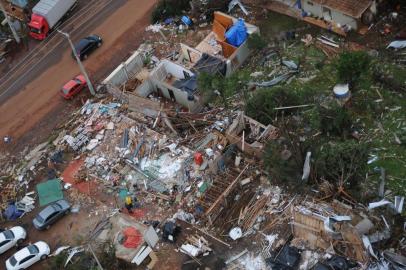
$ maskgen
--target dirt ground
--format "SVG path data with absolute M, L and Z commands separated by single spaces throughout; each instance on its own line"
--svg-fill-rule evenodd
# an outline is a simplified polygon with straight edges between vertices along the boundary
M 0 107 L 0 137 L 7 135 L 13 137 L 13 142 L 8 145 L 2 144 L 2 148 L 8 152 L 16 153 L 28 145 L 32 145 L 46 139 L 54 128 L 60 123 L 69 119 L 69 114 L 73 112 L 80 102 L 74 102 L 73 107 L 70 101 L 62 100 L 58 92 L 61 86 L 67 81 L 80 72 L 76 62 L 72 60 L 69 50 L 67 48 L 62 55 L 55 55 L 59 60 L 39 76 L 26 85 L 22 91 L 12 97 Z M 85 34 L 97 33 L 104 38 L 104 45 L 93 54 L 89 58 L 84 64 L 94 83 L 103 78 L 133 50 L 143 41 L 143 33 L 150 20 L 150 10 L 157 1 L 139 0 L 128 0 L 110 16 L 95 28 Z

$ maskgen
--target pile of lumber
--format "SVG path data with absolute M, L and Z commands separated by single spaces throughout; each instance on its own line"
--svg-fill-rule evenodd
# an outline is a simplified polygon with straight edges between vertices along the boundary
M 266 205 L 268 201 L 268 197 L 264 195 L 262 195 L 257 200 L 255 196 L 246 207 L 241 210 L 240 215 L 238 221 L 239 226 L 241 227 L 243 231 L 246 231 L 250 229 L 255 223 L 258 217 L 264 213 L 266 209 Z
M 189 235 L 186 240 L 184 244 L 181 247 L 181 251 L 191 256 L 192 257 L 197 257 L 198 255 L 207 253 L 212 251 L 212 250 L 209 246 L 209 242 L 202 236 L 196 234 L 194 235 Z

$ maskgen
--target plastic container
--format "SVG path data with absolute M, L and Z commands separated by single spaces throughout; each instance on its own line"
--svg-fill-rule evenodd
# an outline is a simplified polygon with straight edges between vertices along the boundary
M 201 166 L 203 163 L 203 154 L 199 152 L 198 152 L 194 154 L 194 158 L 195 164 L 198 164 L 196 165 Z

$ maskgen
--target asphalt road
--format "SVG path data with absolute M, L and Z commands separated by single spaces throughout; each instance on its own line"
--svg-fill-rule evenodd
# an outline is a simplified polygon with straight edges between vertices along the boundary
M 17 63 L 5 74 L 0 78 L 0 104 L 2 104 L 15 94 L 24 89 L 25 86 L 45 71 L 51 66 L 56 64 L 62 60 L 61 58 L 64 52 L 69 49 L 69 45 L 66 39 L 55 31 L 45 40 L 41 41 L 34 40 L 36 44 L 32 50 Z M 90 1 L 83 0 L 78 2 L 78 5 L 73 15 L 63 22 L 59 28 L 64 31 L 70 33 L 73 41 L 76 41 L 90 33 L 106 18 L 107 18 L 127 1 L 96 0 Z M 96 8 L 98 12 L 93 12 Z
M 47 40 L 40 42 L 22 62 L 18 63 L 4 76 L 0 80 L 0 137 L 7 135 L 14 137 L 15 141 L 22 136 L 26 136 L 38 127 L 45 127 L 49 133 L 49 127 L 55 126 L 55 114 L 73 106 L 60 98 L 59 90 L 64 83 L 80 73 L 77 63 L 71 56 L 68 42 L 64 37 L 55 32 Z M 83 63 L 94 82 L 111 72 L 129 53 L 135 49 L 142 40 L 142 34 L 145 28 L 149 23 L 149 14 L 157 0 L 96 0 L 90 1 L 82 0 L 74 14 L 61 26 L 62 30 L 70 33 L 74 42 L 90 34 L 97 34 L 103 37 L 104 42 L 101 48 L 96 51 Z M 46 127 L 44 121 L 52 123 Z

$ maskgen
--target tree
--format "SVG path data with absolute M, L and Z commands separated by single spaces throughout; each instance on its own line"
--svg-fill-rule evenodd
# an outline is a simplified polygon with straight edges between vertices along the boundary
M 336 102 L 332 101 L 328 106 L 317 106 L 317 112 L 316 121 L 318 121 L 318 127 L 323 133 L 327 133 L 333 135 L 345 137 L 350 131 L 352 123 L 351 117 L 346 108 L 339 106 Z
M 267 44 L 265 40 L 257 33 L 252 33 L 248 38 L 248 47 L 253 50 L 261 50 L 266 47 Z
M 369 148 L 367 144 L 351 140 L 341 142 L 327 143 L 323 145 L 316 151 L 315 158 L 315 167 L 318 178 L 324 179 L 338 186 L 345 186 L 354 187 L 358 186 L 359 182 L 364 179 L 367 169 L 367 164 Z
M 371 59 L 365 51 L 357 51 L 355 52 L 347 52 L 341 53 L 338 59 L 336 66 L 338 74 L 338 78 L 340 82 L 349 83 L 353 87 L 357 85 L 357 81 L 360 79 L 361 75 L 365 74 L 369 70 L 371 63 Z
M 198 89 L 201 90 L 204 96 L 207 101 L 213 101 L 219 97 L 223 105 L 227 108 L 229 102 L 229 98 L 235 94 L 240 91 L 244 91 L 245 87 L 241 84 L 247 80 L 247 74 L 243 72 L 237 72 L 228 77 L 225 77 L 220 74 L 215 74 L 215 75 L 202 72 L 198 76 Z
M 156 23 L 161 20 L 175 16 L 181 15 L 183 11 L 188 9 L 190 8 L 189 4 L 189 0 L 160 0 L 157 5 L 153 11 L 151 15 L 151 19 L 152 23 Z
M 254 95 L 248 100 L 246 107 L 246 111 L 247 115 L 251 117 L 265 125 L 272 123 L 274 117 L 281 113 L 281 110 L 275 110 L 275 108 L 285 106 L 294 106 L 300 104 L 299 100 L 295 93 L 283 87 L 276 87 L 274 88 L 257 90 Z M 285 112 L 285 115 L 294 113 L 296 110 L 292 109 Z

